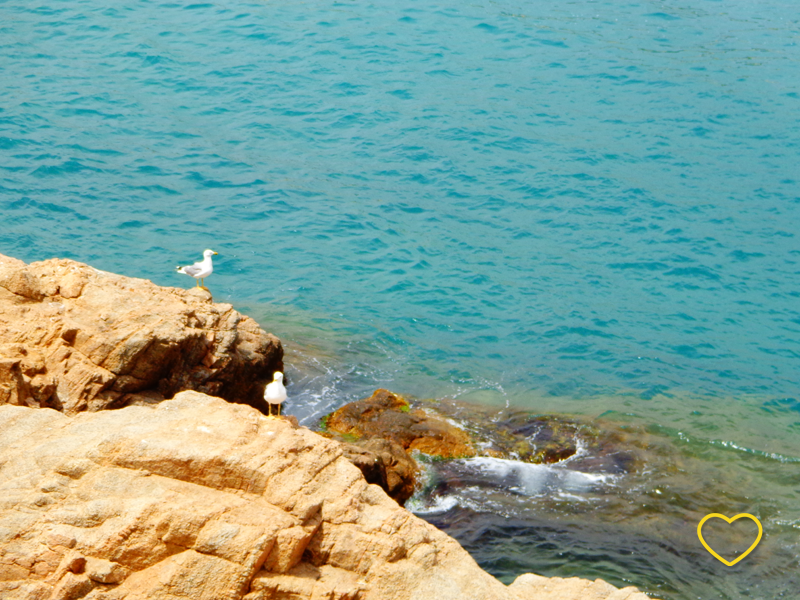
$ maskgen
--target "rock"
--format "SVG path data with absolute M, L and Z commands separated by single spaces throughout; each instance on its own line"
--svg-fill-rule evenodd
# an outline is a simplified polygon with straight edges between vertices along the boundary
M 394 441 L 407 450 L 418 450 L 432 456 L 443 458 L 467 457 L 476 455 L 469 436 L 465 431 L 453 425 L 442 418 L 420 409 L 413 409 L 405 399 L 385 389 L 379 389 L 369 398 L 349 403 L 329 415 L 325 422 L 327 430 L 354 442 L 369 439 L 384 439 Z
M 76 575 L 68 571 L 60 580 L 53 590 L 52 597 L 61 600 L 77 600 L 86 596 L 91 591 L 93 587 L 92 583 L 86 575 Z
M 368 483 L 377 484 L 402 506 L 413 494 L 415 490 L 415 480 L 418 468 L 412 457 L 397 442 L 376 438 L 363 441 L 357 444 L 342 443 L 344 456 L 360 470 Z
M 262 571 L 254 579 L 251 585 L 251 592 L 245 596 L 244 600 L 257 600 L 265 598 L 307 598 L 331 600 L 358 600 L 366 590 L 366 583 L 355 573 L 327 565 L 323 565 L 319 568 L 307 563 L 302 563 L 285 575 L 275 574 Z
M 103 600 L 267 600 L 279 599 L 402 600 L 433 598 L 440 600 L 530 600 L 553 597 L 540 594 L 539 579 L 519 579 L 509 588 L 485 573 L 453 539 L 400 507 L 377 486 L 367 483 L 359 470 L 344 457 L 342 445 L 282 419 L 270 419 L 250 407 L 186 390 L 169 400 L 148 406 L 131 406 L 114 411 L 82 412 L 71 418 L 55 410 L 0 405 L 0 578 L 0 596 L 5 600 L 46 600 L 52 598 Z M 609 585 L 588 598 L 628 598 Z M 582 582 L 583 589 L 594 593 L 593 582 Z
M 146 280 L 130 278 L 103 272 L 70 260 L 55 259 L 29 264 L 0 254 L 0 404 L 55 408 L 68 414 L 120 407 L 130 403 L 153 403 L 170 397 L 182 390 L 195 390 L 265 409 L 262 389 L 276 370 L 283 370 L 281 341 L 260 329 L 256 322 L 234 310 L 230 304 L 213 303 L 209 292 L 196 288 L 189 290 L 160 287 Z
M 20 267 L 16 265 L 11 266 L 4 264 L 0 264 L 0 286 L 9 292 L 24 299 L 38 301 L 42 299 L 44 295 L 37 282 L 30 274 L 25 266 Z
M 119 583 L 125 580 L 129 573 L 127 569 L 118 563 L 98 558 L 89 558 L 88 560 L 84 559 L 84 569 L 87 577 L 93 581 L 103 583 Z
M 379 484 L 402 506 L 414 493 L 418 468 L 409 453 L 415 450 L 438 458 L 449 458 L 475 456 L 468 433 L 443 419 L 420 409 L 415 409 L 402 397 L 384 389 L 375 390 L 371 397 L 346 404 L 323 419 L 326 433 L 338 440 L 349 443 L 344 453 L 362 472 L 368 481 Z
M 400 396 L 386 390 L 377 390 L 371 397 L 347 404 L 323 419 L 323 434 L 343 442 L 345 446 L 345 456 L 359 468 L 369 482 L 378 484 L 403 506 L 419 486 L 418 476 L 421 469 L 412 456 L 415 451 L 434 458 L 432 470 L 437 488 L 428 492 L 435 495 L 460 485 L 457 474 L 448 472 L 448 459 L 480 456 L 539 464 L 549 464 L 571 459 L 571 466 L 585 471 L 618 474 L 637 470 L 643 464 L 638 441 L 621 429 L 561 415 L 535 415 L 526 411 L 495 408 L 448 399 L 437 401 L 415 401 L 414 407 Z M 465 485 L 481 485 L 472 477 L 468 477 Z M 487 480 L 485 486 L 494 486 L 495 482 Z M 585 450 L 576 457 L 579 445 Z
M 634 587 L 629 587 L 618 589 L 600 579 L 595 580 L 594 582 L 576 577 L 566 579 L 557 577 L 549 578 L 531 574 L 525 574 L 518 577 L 508 588 L 520 598 L 535 598 L 539 600 L 651 600 L 648 596 L 640 592 Z

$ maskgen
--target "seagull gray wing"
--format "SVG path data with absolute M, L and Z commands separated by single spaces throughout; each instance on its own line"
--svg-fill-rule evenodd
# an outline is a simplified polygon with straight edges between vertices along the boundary
M 192 264 L 194 265 L 184 267 L 183 270 L 184 273 L 191 276 L 194 276 L 198 274 L 202 271 L 202 265 L 199 263 Z

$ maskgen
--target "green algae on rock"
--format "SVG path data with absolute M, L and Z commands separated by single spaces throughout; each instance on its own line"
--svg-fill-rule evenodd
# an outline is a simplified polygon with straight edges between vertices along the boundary
M 342 436 L 349 436 L 349 441 L 357 442 L 363 440 L 377 438 L 387 439 L 397 443 L 408 451 L 416 450 L 432 456 L 451 458 L 475 456 L 476 451 L 467 432 L 443 418 L 419 408 L 413 408 L 403 397 L 384 389 L 379 389 L 369 398 L 349 403 L 329 415 L 326 422 L 328 432 Z

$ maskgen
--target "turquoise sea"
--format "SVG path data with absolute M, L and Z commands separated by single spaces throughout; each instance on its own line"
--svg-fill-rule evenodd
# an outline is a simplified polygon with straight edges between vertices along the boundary
M 417 511 L 459 539 L 485 568 L 508 582 L 521 572 L 600 577 L 672 600 L 797 598 L 800 592 L 800 7 L 786 0 L 493 1 L 209 2 L 0 1 L 0 252 L 33 262 L 59 255 L 168 286 L 194 285 L 173 267 L 199 260 L 206 246 L 220 252 L 208 284 L 216 300 L 231 302 L 285 341 L 291 411 L 310 425 L 328 411 L 382 386 L 417 398 L 452 398 L 502 410 L 579 416 L 629 431 L 649 456 L 645 469 L 579 485 L 557 477 L 545 485 L 520 466 L 482 465 L 482 473 L 524 481 L 497 499 L 476 488 Z M 753 554 L 734 567 L 724 567 L 700 547 L 695 530 L 702 515 L 752 513 L 763 523 L 764 538 Z

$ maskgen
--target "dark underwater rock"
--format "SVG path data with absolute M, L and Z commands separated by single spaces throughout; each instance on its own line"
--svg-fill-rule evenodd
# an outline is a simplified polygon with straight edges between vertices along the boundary
M 416 451 L 435 457 L 444 459 L 477 455 L 467 432 L 441 418 L 421 409 L 414 408 L 402 397 L 384 389 L 375 390 L 371 397 L 346 404 L 323 419 L 327 435 L 346 443 L 346 456 L 360 468 L 368 482 L 378 484 L 401 505 L 413 495 L 416 485 L 417 464 L 409 453 Z
M 533 414 L 529 411 L 509 409 L 498 410 L 491 407 L 475 405 L 454 400 L 441 400 L 431 404 L 436 412 L 451 421 L 460 424 L 469 435 L 474 446 L 481 449 L 476 455 L 535 464 L 558 464 L 568 460 L 571 469 L 581 471 L 614 474 L 633 471 L 641 467 L 641 437 L 630 435 L 620 427 L 576 416 Z
M 499 469 L 505 473 L 502 477 L 484 465 L 478 470 L 460 460 L 449 469 L 446 465 L 448 461 L 484 457 L 522 463 L 551 465 L 569 461 L 571 470 L 593 473 L 616 474 L 636 469 L 640 463 L 635 446 L 631 446 L 622 431 L 602 428 L 588 421 L 559 415 L 533 415 L 527 411 L 499 410 L 453 400 L 408 402 L 405 398 L 380 388 L 371 397 L 346 404 L 323 419 L 325 434 L 346 444 L 346 455 L 363 473 L 368 482 L 380 485 L 389 495 L 402 504 L 414 494 L 420 467 L 413 457 L 415 452 L 425 456 L 424 462 L 437 461 L 437 483 L 428 489 L 428 494 L 437 495 L 434 488 L 461 487 L 466 485 L 531 490 L 543 483 L 530 472 L 509 466 Z

